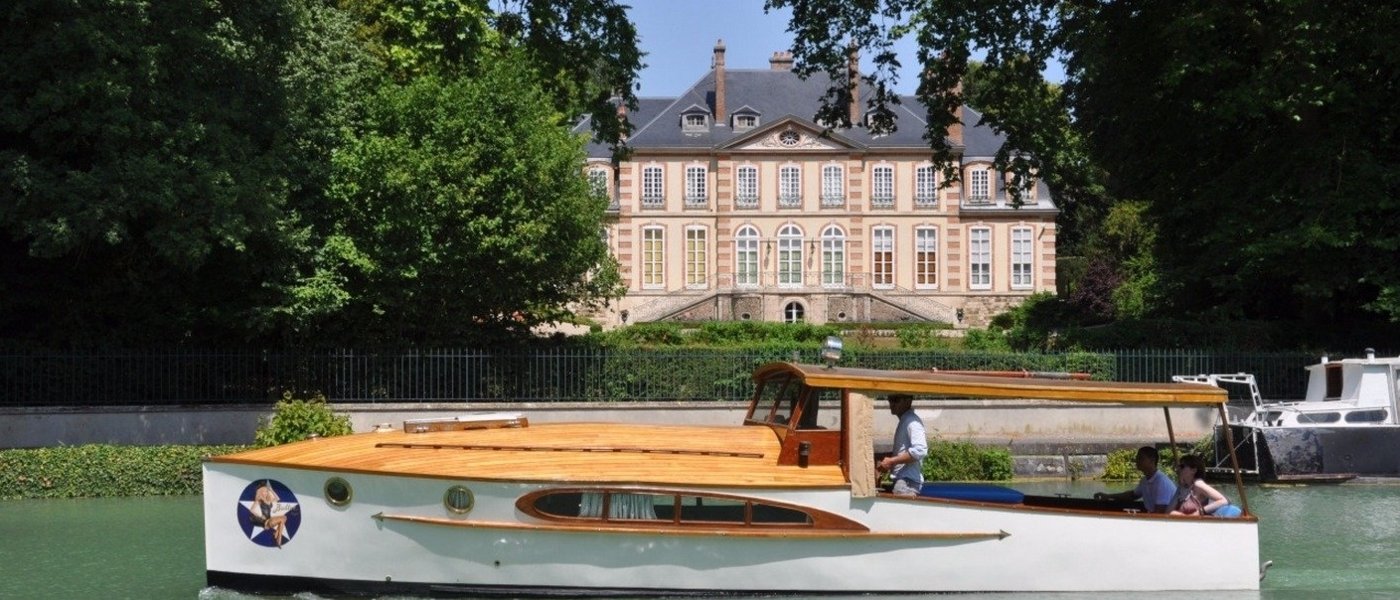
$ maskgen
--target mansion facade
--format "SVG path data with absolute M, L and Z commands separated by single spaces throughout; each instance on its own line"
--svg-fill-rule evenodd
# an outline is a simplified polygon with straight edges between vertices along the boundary
M 942 165 L 931 163 L 921 104 L 911 96 L 895 107 L 897 131 L 873 137 L 863 125 L 832 131 L 811 120 L 830 81 L 818 73 L 804 81 L 791 71 L 791 55 L 776 52 L 768 69 L 726 70 L 723 43 L 716 45 L 712 69 L 678 98 L 640 98 L 638 109 L 627 115 L 635 129 L 627 141 L 630 158 L 614 165 L 606 146 L 590 145 L 587 175 L 613 198 L 604 233 L 628 288 L 624 298 L 598 317 L 608 326 L 653 321 L 751 320 L 826 323 L 941 321 L 959 326 L 981 325 L 1034 292 L 1055 291 L 1056 207 L 1042 181 L 1023 192 L 1021 207 L 1014 207 L 1007 191 L 1010 177 L 992 169 L 992 160 L 1002 141 L 967 107 L 946 134 L 960 162 L 961 181 L 945 187 Z M 858 101 L 851 106 L 852 123 L 861 123 Z

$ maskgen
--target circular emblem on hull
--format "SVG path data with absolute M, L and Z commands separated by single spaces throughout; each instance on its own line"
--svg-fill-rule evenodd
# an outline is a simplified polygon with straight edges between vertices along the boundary
M 268 479 L 258 479 L 249 484 L 240 495 L 237 510 L 238 523 L 249 540 L 261 546 L 280 548 L 295 537 L 301 522 L 300 505 L 294 493 L 279 481 Z

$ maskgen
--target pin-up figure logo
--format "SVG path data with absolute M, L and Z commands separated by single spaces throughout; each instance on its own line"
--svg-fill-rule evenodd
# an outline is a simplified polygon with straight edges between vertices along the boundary
M 294 537 L 300 525 L 301 517 L 298 501 L 290 489 L 279 481 L 268 479 L 259 479 L 248 485 L 240 496 L 237 510 L 239 523 L 245 535 L 253 542 L 262 546 L 280 548 Z

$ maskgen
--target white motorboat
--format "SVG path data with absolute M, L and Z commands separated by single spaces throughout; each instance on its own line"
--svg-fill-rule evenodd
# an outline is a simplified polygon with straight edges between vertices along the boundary
M 1231 437 L 1244 472 L 1266 481 L 1341 481 L 1357 476 L 1400 476 L 1400 420 L 1397 416 L 1397 389 L 1400 385 L 1400 357 L 1379 358 L 1368 347 L 1364 358 L 1332 360 L 1324 356 L 1316 363 L 1305 367 L 1308 373 L 1306 392 L 1301 400 L 1272 400 L 1261 398 L 1254 376 L 1246 373 L 1175 376 L 1173 381 L 1211 384 L 1223 388 L 1238 388 L 1251 399 L 1252 407 L 1246 411 L 1233 411 L 1228 418 Z M 1216 436 L 1217 456 L 1222 458 L 1228 456 L 1224 434 Z
M 1018 591 L 1255 590 L 1260 582 L 1258 524 L 1240 487 L 1237 498 L 1246 514 L 1234 519 L 1143 514 L 1139 507 L 1083 498 L 1027 495 L 1001 486 L 929 484 L 921 497 L 898 497 L 879 488 L 874 462 L 873 418 L 878 394 L 900 392 L 926 398 L 984 398 L 990 403 L 1055 400 L 1054 407 L 1101 403 L 1138 406 L 1162 419 L 1166 407 L 1223 407 L 1227 395 L 1218 388 L 1190 383 L 1130 384 L 772 363 L 759 368 L 752 377 L 756 388 L 746 420 L 732 427 L 585 423 L 530 423 L 518 416 L 497 414 L 440 421 L 410 421 L 402 428 L 298 442 L 211 458 L 204 465 L 205 550 L 209 585 L 254 592 L 512 596 L 607 596 L 745 594 L 824 594 Z M 1161 556 L 1144 548 L 1170 549 L 1169 569 Z M 817 415 L 823 405 L 841 407 L 837 415 Z

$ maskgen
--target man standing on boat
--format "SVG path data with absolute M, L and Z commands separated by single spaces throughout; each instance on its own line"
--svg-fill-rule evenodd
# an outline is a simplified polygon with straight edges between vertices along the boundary
M 899 422 L 895 430 L 892 454 L 880 460 L 877 464 L 877 470 L 881 473 L 890 472 L 893 482 L 892 492 L 897 495 L 906 496 L 918 496 L 923 483 L 922 462 L 928 452 L 927 439 L 922 421 L 912 409 L 913 396 L 906 394 L 895 394 L 887 396 L 890 412 L 899 418 Z
M 1138 449 L 1136 457 L 1136 466 L 1144 475 L 1135 489 L 1112 494 L 1100 492 L 1094 495 L 1094 499 L 1121 500 L 1141 499 L 1145 510 L 1150 513 L 1165 513 L 1172 509 L 1172 501 L 1176 492 L 1176 486 L 1167 475 L 1158 470 L 1159 454 L 1155 447 L 1145 446 Z

